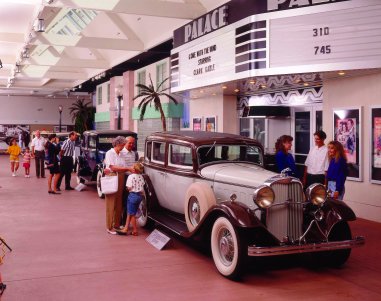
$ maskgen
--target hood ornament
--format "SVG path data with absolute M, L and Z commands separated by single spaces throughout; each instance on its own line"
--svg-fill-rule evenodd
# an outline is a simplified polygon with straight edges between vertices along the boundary
M 280 174 L 281 177 L 287 177 L 289 172 L 291 172 L 291 169 L 290 168 L 286 168 L 282 170 Z

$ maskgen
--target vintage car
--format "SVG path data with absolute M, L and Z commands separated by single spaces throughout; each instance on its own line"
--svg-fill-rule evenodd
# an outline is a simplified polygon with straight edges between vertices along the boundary
M 354 212 L 342 201 L 337 201 L 327 197 L 325 187 L 320 184 L 311 185 L 305 194 L 300 180 L 287 176 L 285 171 L 279 174 L 264 169 L 263 148 L 257 141 L 237 135 L 209 132 L 180 131 L 154 133 L 147 137 L 145 144 L 144 170 L 146 182 L 146 197 L 141 206 L 142 214 L 138 220 L 140 226 L 156 223 L 185 238 L 196 238 L 210 242 L 212 256 L 217 270 L 224 276 L 231 278 L 239 276 L 248 256 L 260 257 L 301 253 L 313 253 L 313 259 L 323 255 L 327 265 L 343 265 L 349 257 L 352 248 L 364 244 L 364 237 L 352 238 L 348 222 L 356 219 Z
M 77 179 L 78 183 L 96 183 L 98 196 L 104 198 L 102 191 L 100 179 L 103 175 L 104 169 L 104 163 L 105 153 L 112 148 L 112 142 L 115 137 L 120 136 L 126 137 L 131 136 L 135 138 L 135 142 L 137 143 L 137 134 L 134 132 L 126 130 L 93 130 L 89 131 L 85 131 L 82 136 L 80 154 L 77 159 L 78 163 L 77 172 Z

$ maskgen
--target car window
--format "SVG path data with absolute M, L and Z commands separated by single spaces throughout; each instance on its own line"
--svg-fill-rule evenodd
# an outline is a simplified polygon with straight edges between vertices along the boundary
M 82 147 L 87 149 L 88 140 L 88 136 L 86 134 L 83 138 L 82 143 Z
M 174 166 L 187 169 L 192 169 L 193 165 L 192 160 L 192 151 L 190 147 L 173 144 L 169 144 L 169 166 Z
M 224 161 L 238 161 L 249 162 L 261 165 L 263 165 L 263 156 L 261 148 L 257 146 L 253 145 L 211 145 L 199 147 L 197 151 L 199 163 L 201 165 L 213 162 Z
M 152 161 L 160 163 L 164 163 L 165 153 L 165 143 L 155 142 L 153 142 L 152 153 Z
M 89 136 L 89 140 L 88 144 L 89 148 L 96 148 L 96 136 Z
M 147 142 L 146 146 L 145 150 L 146 148 L 145 158 L 148 160 L 152 159 L 151 158 L 152 142 L 150 141 L 151 142 Z

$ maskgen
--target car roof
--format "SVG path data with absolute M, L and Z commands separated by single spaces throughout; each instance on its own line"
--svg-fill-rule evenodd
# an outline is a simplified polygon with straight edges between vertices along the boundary
M 165 132 L 156 132 L 147 137 L 147 140 L 151 140 L 160 139 L 160 140 L 185 141 L 193 144 L 197 146 L 206 144 L 221 143 L 243 143 L 254 144 L 260 146 L 262 145 L 259 142 L 253 139 L 238 135 L 233 134 L 216 132 L 196 131 L 169 131 Z
M 91 130 L 83 132 L 83 135 L 97 135 L 101 134 L 108 135 L 118 135 L 122 136 L 133 135 L 137 135 L 136 133 L 128 130 Z

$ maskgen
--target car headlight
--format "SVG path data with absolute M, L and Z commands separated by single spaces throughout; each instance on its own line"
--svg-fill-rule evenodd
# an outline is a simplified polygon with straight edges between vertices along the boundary
M 309 201 L 318 206 L 322 206 L 326 200 L 327 196 L 326 190 L 324 186 L 325 185 L 323 185 L 319 183 L 316 183 L 309 186 L 306 191 L 307 197 Z
M 263 185 L 255 189 L 253 197 L 254 202 L 259 206 L 259 207 L 264 209 L 269 207 L 273 204 L 275 197 L 274 191 L 273 191 L 271 187 Z

